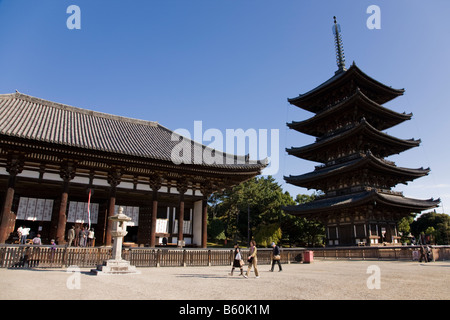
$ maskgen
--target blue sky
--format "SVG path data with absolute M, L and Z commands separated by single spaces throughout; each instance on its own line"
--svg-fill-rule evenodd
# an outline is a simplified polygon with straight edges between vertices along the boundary
M 401 0 L 392 1 L 358 0 L 335 1 L 265 0 L 69 0 L 0 0 L 0 93 L 20 92 L 45 99 L 116 115 L 155 121 L 173 130 L 183 128 L 193 131 L 195 121 L 202 120 L 203 129 L 279 129 L 280 167 L 275 177 L 285 190 L 294 195 L 313 191 L 288 185 L 282 180 L 283 175 L 296 175 L 312 171 L 318 164 L 286 155 L 285 147 L 306 145 L 313 142 L 314 138 L 287 129 L 286 122 L 305 120 L 313 115 L 286 103 L 287 99 L 308 91 L 331 77 L 336 69 L 333 35 L 331 30 L 334 14 L 341 25 L 347 66 L 354 61 L 368 75 L 395 88 L 405 88 L 405 95 L 385 105 L 395 111 L 413 113 L 413 119 L 388 130 L 389 134 L 405 139 L 414 138 L 423 140 L 421 146 L 389 158 L 399 166 L 414 168 L 431 167 L 431 175 L 394 188 L 407 196 L 424 199 L 441 197 L 442 206 L 436 210 L 442 213 L 450 204 L 450 174 L 448 169 L 450 128 L 448 123 L 450 111 L 450 44 L 448 40 L 450 4 L 448 0 L 421 1 Z M 72 4 L 81 8 L 81 30 L 69 30 L 65 24 L 69 16 L 65 11 Z M 369 30 L 365 24 L 370 15 L 366 11 L 371 4 L 381 8 L 381 29 Z

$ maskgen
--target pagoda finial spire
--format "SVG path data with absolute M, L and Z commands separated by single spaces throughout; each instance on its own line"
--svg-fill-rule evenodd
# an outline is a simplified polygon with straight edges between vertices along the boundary
M 338 67 L 338 69 L 335 73 L 337 74 L 347 70 L 345 66 L 345 59 L 343 47 L 343 43 L 342 38 L 340 32 L 341 32 L 340 25 L 337 23 L 335 15 L 334 18 L 334 24 L 332 28 L 334 36 L 335 36 L 336 58 L 336 62 Z

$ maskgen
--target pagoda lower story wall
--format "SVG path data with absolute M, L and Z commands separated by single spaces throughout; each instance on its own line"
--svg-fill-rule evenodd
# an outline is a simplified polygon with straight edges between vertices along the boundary
M 398 245 L 400 240 L 395 222 L 372 221 L 371 223 L 367 222 L 367 223 L 342 224 L 336 225 L 327 225 L 326 230 L 326 234 L 327 238 L 326 243 L 329 246 L 356 245 L 374 246 L 379 245 Z
M 400 237 L 398 232 L 397 223 L 401 216 L 405 214 L 404 212 L 399 212 L 395 210 L 384 208 L 372 214 L 371 210 L 358 209 L 351 212 L 347 211 L 338 213 L 330 214 L 325 222 L 326 232 L 326 246 L 348 246 L 363 245 L 367 246 L 388 245 L 400 245 Z

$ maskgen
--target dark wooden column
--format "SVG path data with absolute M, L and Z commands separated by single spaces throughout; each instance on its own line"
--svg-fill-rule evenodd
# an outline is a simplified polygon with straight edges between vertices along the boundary
M 209 196 L 212 194 L 213 187 L 211 183 L 207 182 L 202 186 L 200 190 L 203 193 L 202 206 L 202 248 L 207 248 L 207 221 L 208 215 L 207 208 L 207 204 Z
M 18 174 L 22 172 L 23 168 L 23 158 L 18 155 L 11 155 L 7 162 L 6 170 L 9 173 L 8 186 L 2 211 L 0 226 L 0 243 L 4 243 L 9 237 L 11 230 L 14 230 L 15 218 L 16 218 L 15 214 L 11 212 L 15 189 L 16 178 Z
M 152 190 L 152 215 L 151 219 L 150 238 L 150 247 L 153 247 L 152 248 L 156 246 L 156 225 L 157 221 L 158 199 L 158 191 L 161 187 L 161 180 L 162 180 L 160 176 L 155 176 L 151 178 L 150 182 L 150 186 Z
M 65 235 L 66 223 L 67 219 L 66 212 L 68 200 L 69 185 L 71 180 L 75 177 L 75 162 L 71 161 L 66 161 L 61 165 L 60 172 L 60 176 L 63 180 L 61 199 L 60 203 L 60 207 L 58 215 L 58 221 L 56 235 L 56 241 L 58 245 L 65 244 Z
M 117 168 L 112 168 L 108 174 L 107 180 L 110 185 L 110 194 L 108 210 L 108 215 L 105 240 L 105 245 L 109 247 L 112 243 L 112 238 L 111 234 L 112 228 L 112 223 L 109 218 L 114 215 L 115 206 L 116 200 L 116 195 L 117 185 L 119 185 L 121 181 L 122 174 L 121 169 Z
M 187 182 L 184 180 L 182 180 L 177 183 L 177 191 L 178 191 L 180 195 L 179 200 L 178 221 L 178 241 L 183 241 L 184 237 L 183 238 L 184 214 L 185 203 L 184 200 L 184 195 L 187 190 Z

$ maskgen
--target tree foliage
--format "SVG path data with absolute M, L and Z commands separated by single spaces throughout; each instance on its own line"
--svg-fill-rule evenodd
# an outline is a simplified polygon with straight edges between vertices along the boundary
M 428 212 L 421 215 L 414 221 L 411 224 L 411 232 L 418 240 L 421 234 L 432 236 L 434 243 L 443 245 L 450 243 L 449 235 L 450 237 L 450 215 L 443 213 L 438 213 L 434 212 Z
M 240 240 L 246 243 L 253 238 L 262 246 L 268 246 L 272 242 L 279 243 L 284 238 L 291 244 L 302 242 L 314 243 L 319 229 L 316 224 L 287 214 L 282 210 L 284 206 L 293 205 L 311 200 L 315 196 L 298 195 L 295 202 L 289 193 L 282 190 L 272 176 L 253 178 L 232 188 L 213 195 L 210 200 L 210 221 L 219 220 L 222 224 L 223 231 L 226 238 L 231 239 L 235 242 Z M 221 235 L 217 229 L 218 222 L 214 222 L 215 227 L 214 236 Z
M 411 239 L 409 236 L 411 232 L 411 228 L 410 226 L 413 221 L 414 221 L 414 217 L 412 216 L 406 216 L 408 217 L 403 217 L 398 223 L 398 230 L 401 235 L 401 242 L 410 244 L 411 243 Z

